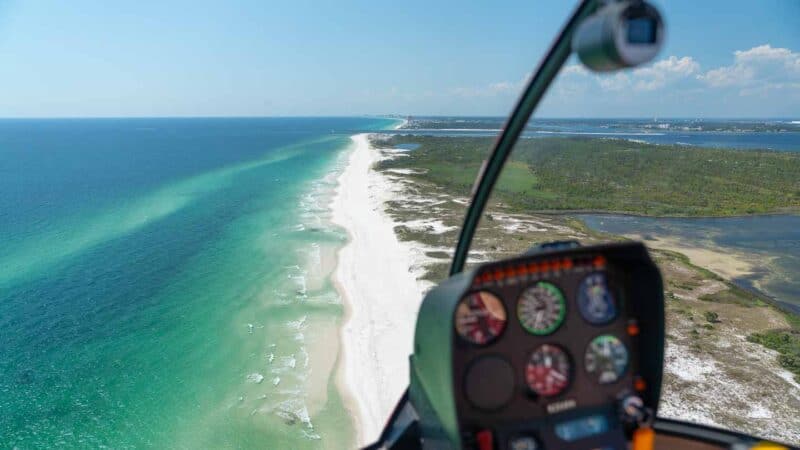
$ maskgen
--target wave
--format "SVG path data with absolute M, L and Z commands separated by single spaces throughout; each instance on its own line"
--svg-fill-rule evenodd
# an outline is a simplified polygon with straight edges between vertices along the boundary
M 261 374 L 256 372 L 250 374 L 246 376 L 247 381 L 257 384 L 259 384 L 264 380 L 264 376 Z

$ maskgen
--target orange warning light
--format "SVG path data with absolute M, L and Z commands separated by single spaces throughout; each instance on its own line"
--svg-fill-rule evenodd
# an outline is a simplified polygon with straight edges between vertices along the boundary
M 599 255 L 594 258 L 594 265 L 597 267 L 605 266 L 606 262 L 606 258 L 604 256 L 600 255 Z

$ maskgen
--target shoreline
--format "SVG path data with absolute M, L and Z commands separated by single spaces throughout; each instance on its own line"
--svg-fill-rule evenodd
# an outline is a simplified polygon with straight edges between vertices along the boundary
M 619 216 L 635 218 L 658 219 L 741 219 L 765 217 L 786 216 L 796 216 L 800 215 L 800 209 L 792 209 L 791 208 L 781 211 L 773 211 L 748 214 L 718 215 L 652 215 L 641 213 L 618 211 L 589 209 L 585 210 L 534 210 L 529 213 L 534 214 L 558 216 L 569 216 L 584 215 L 601 216 L 605 215 L 612 216 Z
M 427 283 L 412 275 L 419 270 L 421 261 L 414 253 L 416 249 L 434 248 L 411 240 L 402 240 L 395 226 L 410 226 L 390 210 L 385 201 L 405 198 L 404 190 L 407 172 L 374 169 L 375 163 L 392 158 L 391 150 L 371 147 L 368 133 L 351 136 L 354 147 L 349 148 L 346 167 L 341 174 L 333 206 L 333 222 L 347 231 L 348 243 L 337 252 L 338 262 L 333 279 L 345 309 L 340 335 L 341 344 L 337 368 L 337 386 L 355 425 L 357 445 L 369 444 L 376 439 L 408 379 L 407 356 L 411 351 L 416 314 L 398 315 L 390 309 L 404 303 L 413 303 L 415 312 Z M 701 328 L 702 341 L 670 342 L 674 353 L 689 352 L 699 358 L 686 372 L 678 365 L 671 373 L 673 387 L 689 382 L 700 385 L 713 382 L 710 373 L 733 368 L 769 367 L 776 363 L 776 353 L 749 342 L 736 326 L 747 317 L 747 311 L 738 311 L 737 306 L 725 306 L 733 312 L 711 331 Z M 733 255 L 704 248 L 687 248 L 669 239 L 651 240 L 645 241 L 657 248 L 683 255 L 691 267 L 712 272 L 731 285 L 734 279 L 752 274 L 752 262 L 738 254 Z M 392 283 L 404 274 L 413 274 L 406 279 L 420 291 L 413 301 L 393 288 Z M 709 356 L 691 346 L 704 345 L 706 350 L 720 357 L 713 372 L 705 373 L 702 362 Z M 725 285 L 715 279 L 704 280 L 693 295 L 725 289 Z M 716 417 L 718 407 L 738 407 L 722 402 L 707 410 L 702 419 L 712 423 L 727 420 L 724 416 Z M 794 386 L 789 372 L 775 367 L 771 383 L 782 386 L 784 382 Z M 686 304 L 701 312 L 718 308 L 714 303 L 700 301 L 690 295 Z M 783 324 L 783 316 L 765 312 L 759 320 L 772 322 L 750 324 L 754 327 Z M 673 311 L 673 316 L 688 335 L 697 325 Z M 735 376 L 738 372 L 732 371 L 731 381 L 720 388 L 724 394 L 737 387 Z M 382 261 L 400 257 L 400 264 L 382 267 Z M 723 357 L 730 347 L 747 350 Z M 401 380 L 398 392 L 391 391 L 397 378 Z M 402 322 L 408 329 L 398 331 L 395 321 Z M 670 400 L 684 402 L 683 396 L 675 394 Z M 366 248 L 376 239 L 384 244 Z M 547 214 L 542 216 L 570 216 L 570 214 Z M 384 369 L 387 363 L 400 369 Z M 739 353 L 754 356 L 743 360 Z M 778 215 L 769 213 L 746 216 Z M 682 219 L 695 219 L 700 217 L 678 217 Z M 749 411 L 738 412 L 749 417 Z M 393 335 L 377 343 L 389 333 Z M 599 214 L 618 215 L 604 211 Z M 433 235 L 439 235 L 433 226 Z
M 369 144 L 368 133 L 352 135 L 353 146 L 349 151 L 345 168 L 340 175 L 331 208 L 331 221 L 347 232 L 348 242 L 337 251 L 337 265 L 332 278 L 344 306 L 345 314 L 340 333 L 341 347 L 337 375 L 337 384 L 356 428 L 356 446 L 366 445 L 377 439 L 385 422 L 408 383 L 408 356 L 412 352 L 415 321 L 425 286 L 409 268 L 416 266 L 416 259 L 411 248 L 397 238 L 394 230 L 395 222 L 385 214 L 383 203 L 395 194 L 393 182 L 372 167 L 385 156 Z

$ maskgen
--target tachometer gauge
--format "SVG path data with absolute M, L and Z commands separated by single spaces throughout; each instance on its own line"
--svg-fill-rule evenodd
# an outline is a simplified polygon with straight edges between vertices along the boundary
M 605 324 L 611 322 L 616 317 L 617 311 L 617 307 L 614 297 L 609 288 L 605 273 L 593 273 L 585 278 L 580 284 L 578 292 L 578 304 L 580 312 L 584 319 L 592 324 L 599 325 Z
M 564 391 L 569 384 L 571 376 L 571 367 L 569 359 L 565 351 L 556 345 L 548 344 L 544 344 L 536 349 L 530 356 L 526 366 L 525 375 L 526 382 L 531 391 L 541 396 L 548 397 L 555 396 Z
M 625 346 L 617 337 L 610 335 L 600 335 L 591 341 L 585 353 L 585 364 L 587 372 L 595 377 L 599 384 L 605 384 L 613 383 L 620 379 L 627 369 L 628 361 L 628 352 Z
M 547 282 L 539 282 L 523 291 L 517 306 L 517 315 L 522 326 L 530 333 L 536 335 L 547 335 L 555 331 L 563 322 L 566 312 L 566 303 L 563 294 L 555 285 Z
M 493 294 L 487 291 L 481 291 L 468 294 L 460 301 L 455 314 L 455 326 L 457 334 L 468 342 L 479 345 L 485 345 L 493 341 L 501 334 L 505 327 L 507 318 L 505 309 L 501 301 Z

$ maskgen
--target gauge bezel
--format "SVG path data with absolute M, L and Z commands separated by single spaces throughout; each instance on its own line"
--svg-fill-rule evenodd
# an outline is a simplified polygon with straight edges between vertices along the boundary
M 552 342 L 546 342 L 538 345 L 526 353 L 525 363 L 523 369 L 522 379 L 526 388 L 528 393 L 538 399 L 553 399 L 563 395 L 569 391 L 573 383 L 577 371 L 575 364 L 575 360 L 566 347 L 558 343 Z M 531 358 L 533 354 L 546 346 L 554 347 L 559 350 L 566 358 L 568 366 L 568 370 L 567 383 L 563 386 L 558 393 L 547 395 L 539 393 L 531 387 L 528 381 L 527 373 Z
M 519 382 L 518 376 L 511 361 L 504 355 L 500 353 L 486 352 L 473 359 L 466 365 L 462 376 L 461 385 L 464 397 L 471 406 L 477 410 L 490 413 L 501 411 L 507 407 L 513 402 L 516 394 L 516 387 Z M 497 406 L 488 407 L 477 404 L 472 396 L 467 393 L 468 385 L 467 381 L 472 371 L 480 364 L 493 359 L 505 363 L 513 380 L 510 384 L 512 388 L 508 390 L 507 396 L 498 402 Z
M 587 344 L 584 350 L 583 357 L 583 368 L 587 376 L 599 386 L 611 386 L 617 384 L 624 379 L 626 374 L 631 367 L 631 352 L 623 339 L 611 333 L 602 333 L 592 338 Z M 589 351 L 593 343 L 599 338 L 604 337 L 604 336 L 611 337 L 617 340 L 624 349 L 626 353 L 625 365 L 622 371 L 616 374 L 615 380 L 610 382 L 601 382 L 598 373 L 590 371 L 586 360 Z
M 599 327 L 605 326 L 614 322 L 620 315 L 622 307 L 622 299 L 616 289 L 614 289 L 610 280 L 607 271 L 599 270 L 588 274 L 581 279 L 577 285 L 575 296 L 575 302 L 580 316 L 588 324 Z M 597 275 L 602 275 L 605 279 L 607 292 L 611 295 L 613 304 L 615 310 L 613 315 L 608 320 L 596 322 L 587 318 L 581 303 L 581 296 L 583 292 L 583 283 L 591 277 Z
M 461 342 L 479 348 L 485 348 L 497 342 L 507 331 L 509 327 L 509 312 L 504 301 L 502 296 L 492 289 L 481 288 L 471 290 L 460 297 L 453 311 L 452 326 L 452 330 Z M 482 292 L 490 294 L 498 301 L 505 314 L 505 319 L 503 323 L 503 326 L 499 333 L 484 343 L 475 342 L 467 338 L 460 333 L 457 326 L 458 310 L 464 300 L 470 296 Z
M 548 280 L 536 280 L 535 282 L 522 289 L 517 299 L 515 313 L 517 321 L 527 333 L 536 336 L 548 336 L 554 333 L 564 324 L 567 314 L 569 308 L 567 298 L 563 290 L 559 285 Z M 544 330 L 540 331 L 529 328 L 523 321 L 521 313 L 521 309 L 524 299 L 525 294 L 531 289 L 541 284 L 546 284 L 552 286 L 556 291 L 560 300 L 562 307 L 558 317 L 551 326 Z

